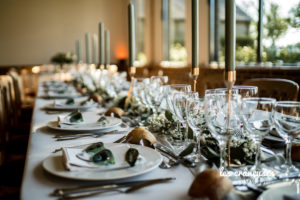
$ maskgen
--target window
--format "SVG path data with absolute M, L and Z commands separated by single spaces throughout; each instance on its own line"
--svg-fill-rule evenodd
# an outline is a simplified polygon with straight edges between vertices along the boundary
M 248 65 L 253 66 L 257 62 L 262 62 L 263 66 L 282 65 L 296 65 L 300 66 L 300 35 L 299 31 L 300 25 L 300 2 L 297 0 L 284 1 L 276 0 L 236 0 L 236 57 L 237 65 L 240 66 Z M 211 39 L 210 46 L 210 60 L 223 63 L 225 50 L 224 46 L 225 34 L 225 0 L 210 0 L 210 21 L 210 35 Z M 258 11 L 261 5 L 262 7 L 262 21 L 260 20 Z M 258 22 L 262 22 L 261 30 L 259 29 Z M 259 33 L 260 31 L 262 39 L 258 39 Z
M 136 20 L 136 61 L 135 65 L 140 66 L 142 66 L 146 64 L 147 62 L 147 57 L 145 51 L 145 39 L 146 19 L 146 7 L 145 9 L 146 0 L 132 0 L 135 6 Z
M 171 61 L 167 64 L 177 66 L 182 66 L 186 64 L 187 60 L 187 53 L 185 41 L 186 25 L 186 0 L 162 0 L 162 13 L 163 47 L 163 57 L 164 61 Z

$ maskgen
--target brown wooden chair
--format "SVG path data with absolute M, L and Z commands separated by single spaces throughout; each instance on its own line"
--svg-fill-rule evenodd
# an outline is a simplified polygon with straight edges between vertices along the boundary
M 269 97 L 276 98 L 278 101 L 283 100 L 290 100 L 297 101 L 299 89 L 299 85 L 295 82 L 291 80 L 286 79 L 270 78 L 256 78 L 254 79 L 250 79 L 243 82 L 243 85 L 250 85 L 257 86 L 258 88 L 258 96 L 261 97 Z
M 207 89 L 223 88 L 225 87 L 224 76 L 223 74 L 211 74 L 213 75 L 208 75 L 203 77 L 199 77 L 197 83 L 197 89 L 199 93 L 200 96 L 204 96 L 206 88 Z

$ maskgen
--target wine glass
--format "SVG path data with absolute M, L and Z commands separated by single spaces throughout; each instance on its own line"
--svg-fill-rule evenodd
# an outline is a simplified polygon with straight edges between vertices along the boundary
M 171 135 L 172 138 L 170 138 L 172 143 L 175 147 L 180 147 L 182 144 L 184 140 L 184 134 L 180 129 L 180 124 L 179 120 L 176 115 L 173 101 L 174 99 L 174 95 L 179 92 L 186 93 L 191 92 L 191 86 L 186 84 L 172 84 L 167 87 L 167 99 L 166 97 L 168 107 L 173 116 L 175 121 L 177 122 L 177 129 L 176 134 Z
M 143 91 L 145 87 L 145 83 L 147 82 L 147 78 L 134 78 L 133 93 L 133 95 L 138 104 L 141 105 L 143 104 L 147 106 L 143 100 Z
M 252 97 L 256 97 L 258 94 L 258 87 L 256 86 L 239 85 L 238 85 L 234 85 L 236 86 L 233 86 L 233 90 L 237 90 L 237 93 L 240 94 L 242 99 L 245 98 Z
M 278 101 L 275 105 L 273 115 L 276 129 L 280 136 L 285 140 L 286 146 L 286 160 L 284 164 L 280 166 L 281 170 L 284 170 L 285 175 L 290 175 L 295 172 L 299 173 L 299 169 L 295 167 L 292 163 L 291 156 L 291 147 L 293 139 L 300 134 L 300 102 L 292 101 Z
M 250 136 L 256 146 L 256 150 L 255 163 L 251 170 L 256 171 L 262 172 L 263 171 L 267 171 L 267 169 L 261 167 L 260 154 L 260 149 L 261 143 L 266 134 L 269 133 L 272 126 L 272 111 L 275 104 L 276 100 L 272 98 L 267 98 L 252 97 L 248 98 L 244 98 L 242 104 L 242 115 L 243 123 L 247 132 Z
M 203 98 L 195 97 L 189 97 L 187 100 L 186 110 L 187 122 L 189 126 L 193 131 L 194 135 L 194 141 L 196 141 L 196 145 L 197 144 L 194 150 L 194 154 L 195 154 L 194 158 L 194 162 L 200 162 L 201 160 L 200 138 L 200 136 L 202 127 L 205 122 L 204 117 L 204 100 Z
M 168 76 L 151 76 L 150 80 L 153 84 L 153 82 L 157 82 L 161 85 L 164 85 L 168 83 Z
M 240 124 L 241 118 L 240 120 L 241 99 L 240 95 L 234 94 L 213 94 L 205 96 L 205 102 L 204 106 L 205 110 L 205 119 L 208 127 L 213 136 L 217 139 L 219 143 L 220 153 L 220 170 L 225 170 L 227 169 L 225 161 L 226 159 L 226 145 L 232 133 L 233 133 L 240 128 Z

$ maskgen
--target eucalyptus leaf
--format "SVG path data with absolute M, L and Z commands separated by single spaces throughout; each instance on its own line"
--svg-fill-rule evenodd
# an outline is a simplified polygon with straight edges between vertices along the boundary
M 115 160 L 112 152 L 108 149 L 103 149 L 102 151 L 98 152 L 94 155 L 93 154 L 92 159 L 93 163 L 94 163 L 98 165 L 111 165 L 115 164 Z
M 194 149 L 196 144 L 194 143 L 190 143 L 179 155 L 180 158 L 182 158 L 192 153 Z
M 168 119 L 166 120 L 173 121 L 173 117 L 171 112 L 169 110 L 165 110 L 165 117 Z
M 129 148 L 125 155 L 125 159 L 128 164 L 132 167 L 134 166 L 138 158 L 139 154 L 138 150 L 134 148 Z
M 193 131 L 189 126 L 188 128 L 188 136 L 187 134 L 188 139 L 194 139 L 194 135 Z
M 75 103 L 74 99 L 72 98 L 70 98 L 66 100 L 65 104 L 68 105 L 74 105 Z
M 75 112 L 70 113 L 68 117 L 69 117 L 69 121 L 73 123 L 76 122 L 76 123 L 83 122 L 83 118 L 82 113 L 78 111 L 73 111 Z
M 97 142 L 99 143 L 94 143 L 90 145 L 86 148 L 83 150 L 88 153 L 95 154 L 103 150 L 104 149 L 105 149 L 103 142 Z

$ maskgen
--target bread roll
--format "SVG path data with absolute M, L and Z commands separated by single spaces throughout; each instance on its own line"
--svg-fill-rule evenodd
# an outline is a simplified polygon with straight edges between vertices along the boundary
M 125 115 L 124 109 L 123 111 L 121 108 L 115 107 L 113 107 L 109 109 L 105 114 L 107 116 L 111 116 L 112 112 L 114 115 L 114 116 L 120 118 L 120 117 Z
M 222 199 L 225 195 L 229 193 L 233 187 L 230 179 L 224 176 L 220 176 L 220 175 L 219 171 L 212 169 L 207 169 L 199 174 L 195 179 L 192 184 L 189 190 L 188 194 L 192 197 L 208 198 L 210 200 L 218 200 Z
M 93 93 L 90 97 L 89 99 L 91 99 L 96 102 L 99 103 L 101 103 L 103 101 L 102 97 L 98 94 L 97 93 Z
M 147 140 L 152 144 L 156 143 L 157 141 L 154 135 L 150 132 L 144 128 L 143 127 L 139 127 L 132 130 L 127 136 L 127 142 L 134 144 L 140 144 L 140 141 L 143 139 Z

